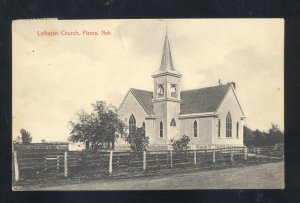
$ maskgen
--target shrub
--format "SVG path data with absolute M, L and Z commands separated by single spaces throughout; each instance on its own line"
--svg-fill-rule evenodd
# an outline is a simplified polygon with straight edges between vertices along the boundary
M 132 150 L 133 151 L 143 151 L 147 150 L 149 143 L 149 138 L 145 136 L 145 130 L 142 128 L 137 128 L 136 130 L 129 133 L 128 138 L 127 136 L 124 140 L 128 143 L 129 143 Z
M 187 150 L 189 148 L 188 144 L 190 140 L 191 139 L 187 136 L 185 135 L 183 135 L 183 137 L 177 140 L 173 139 L 170 140 L 172 144 L 171 144 L 174 150 L 176 151 L 180 151 Z

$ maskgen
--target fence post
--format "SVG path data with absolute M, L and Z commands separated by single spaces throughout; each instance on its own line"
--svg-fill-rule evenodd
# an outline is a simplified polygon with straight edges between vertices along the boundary
M 169 166 L 169 156 L 168 151 L 166 154 L 167 166 Z
M 119 153 L 117 153 L 117 158 L 116 167 L 118 171 L 119 169 L 119 161 L 120 157 L 119 159 Z
M 145 172 L 146 168 L 146 151 L 143 151 L 143 169 Z
M 173 167 L 173 163 L 172 152 L 172 148 L 170 151 L 170 165 L 171 169 Z
M 247 153 L 248 150 L 246 146 L 244 149 L 244 152 L 245 160 L 247 160 L 247 155 L 248 151 Z
M 197 152 L 195 148 L 194 153 L 194 165 L 196 165 L 196 156 Z
M 213 162 L 214 164 L 216 160 L 215 157 L 215 149 L 213 149 Z
M 230 156 L 231 154 L 230 159 L 232 163 L 233 161 L 233 151 L 231 147 L 230 149 Z
M 67 164 L 68 160 L 67 162 L 68 158 L 67 159 L 68 155 L 68 152 L 66 152 L 68 151 L 64 152 L 64 176 L 67 177 L 68 177 L 68 162 Z
M 19 173 L 19 169 L 17 157 L 17 151 L 14 151 L 14 162 L 15 176 L 15 181 L 18 182 L 20 177 Z
M 45 169 L 44 169 L 46 172 L 47 168 L 47 160 L 45 155 L 44 157 L 44 165 Z
M 112 169 L 113 171 L 112 166 L 112 161 L 113 155 L 113 151 L 110 151 L 109 165 L 109 173 L 111 176 L 112 173 Z
M 257 158 L 260 158 L 260 148 L 257 148 Z
M 59 154 L 57 157 L 57 170 L 59 170 Z

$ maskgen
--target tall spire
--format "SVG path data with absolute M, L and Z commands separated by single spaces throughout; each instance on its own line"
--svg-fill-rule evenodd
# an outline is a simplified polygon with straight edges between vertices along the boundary
M 161 61 L 160 71 L 175 70 L 174 67 L 172 59 L 170 47 L 169 42 L 167 29 L 166 27 L 166 32 L 164 44 L 163 51 L 163 53 Z

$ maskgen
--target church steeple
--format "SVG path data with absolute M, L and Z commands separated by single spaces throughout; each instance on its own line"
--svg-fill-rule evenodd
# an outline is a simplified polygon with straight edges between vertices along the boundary
M 165 100 L 179 102 L 180 100 L 180 89 L 181 79 L 182 75 L 178 72 L 175 70 L 172 58 L 169 40 L 167 30 L 164 41 L 164 42 L 162 55 L 160 67 L 152 76 L 154 78 L 154 82 L 153 101 L 160 101 Z
M 159 75 L 169 73 L 176 76 L 181 77 L 181 74 L 175 70 L 172 57 L 170 46 L 169 38 L 168 37 L 168 33 L 166 29 L 166 32 L 164 42 L 162 55 L 161 62 L 159 70 L 158 70 L 151 76 L 155 77 Z
M 168 143 L 171 138 L 177 137 L 178 132 L 177 128 L 173 124 L 171 127 L 170 123 L 179 122 L 177 117 L 180 113 L 180 105 L 181 101 L 180 97 L 181 87 L 181 79 L 182 75 L 175 70 L 172 57 L 171 52 L 168 33 L 166 32 L 164 39 L 164 43 L 162 53 L 161 63 L 159 68 L 152 76 L 154 80 L 153 99 L 152 98 L 153 106 L 153 112 L 155 116 L 155 130 L 155 134 L 160 136 L 156 139 L 158 143 Z
M 166 32 L 164 44 L 162 57 L 161 62 L 160 71 L 175 70 L 174 67 L 173 63 L 172 58 L 170 47 L 169 41 L 168 37 L 167 32 Z

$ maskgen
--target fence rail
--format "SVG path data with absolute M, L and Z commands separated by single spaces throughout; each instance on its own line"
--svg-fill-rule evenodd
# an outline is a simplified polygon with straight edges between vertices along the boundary
M 193 167 L 201 168 L 214 167 L 221 167 L 226 164 L 249 163 L 259 160 L 272 159 L 283 159 L 283 149 L 278 149 L 274 147 L 233 147 L 231 148 L 201 149 L 199 150 L 174 151 L 170 150 L 160 151 L 122 152 L 100 152 L 94 153 L 90 151 L 75 152 L 54 150 L 56 151 L 39 151 L 29 152 L 24 151 L 20 152 L 14 151 L 13 174 L 15 181 L 38 178 L 60 176 L 71 177 L 84 175 L 101 176 L 108 176 L 135 173 L 140 173 L 151 172 L 163 169 L 169 169 Z

